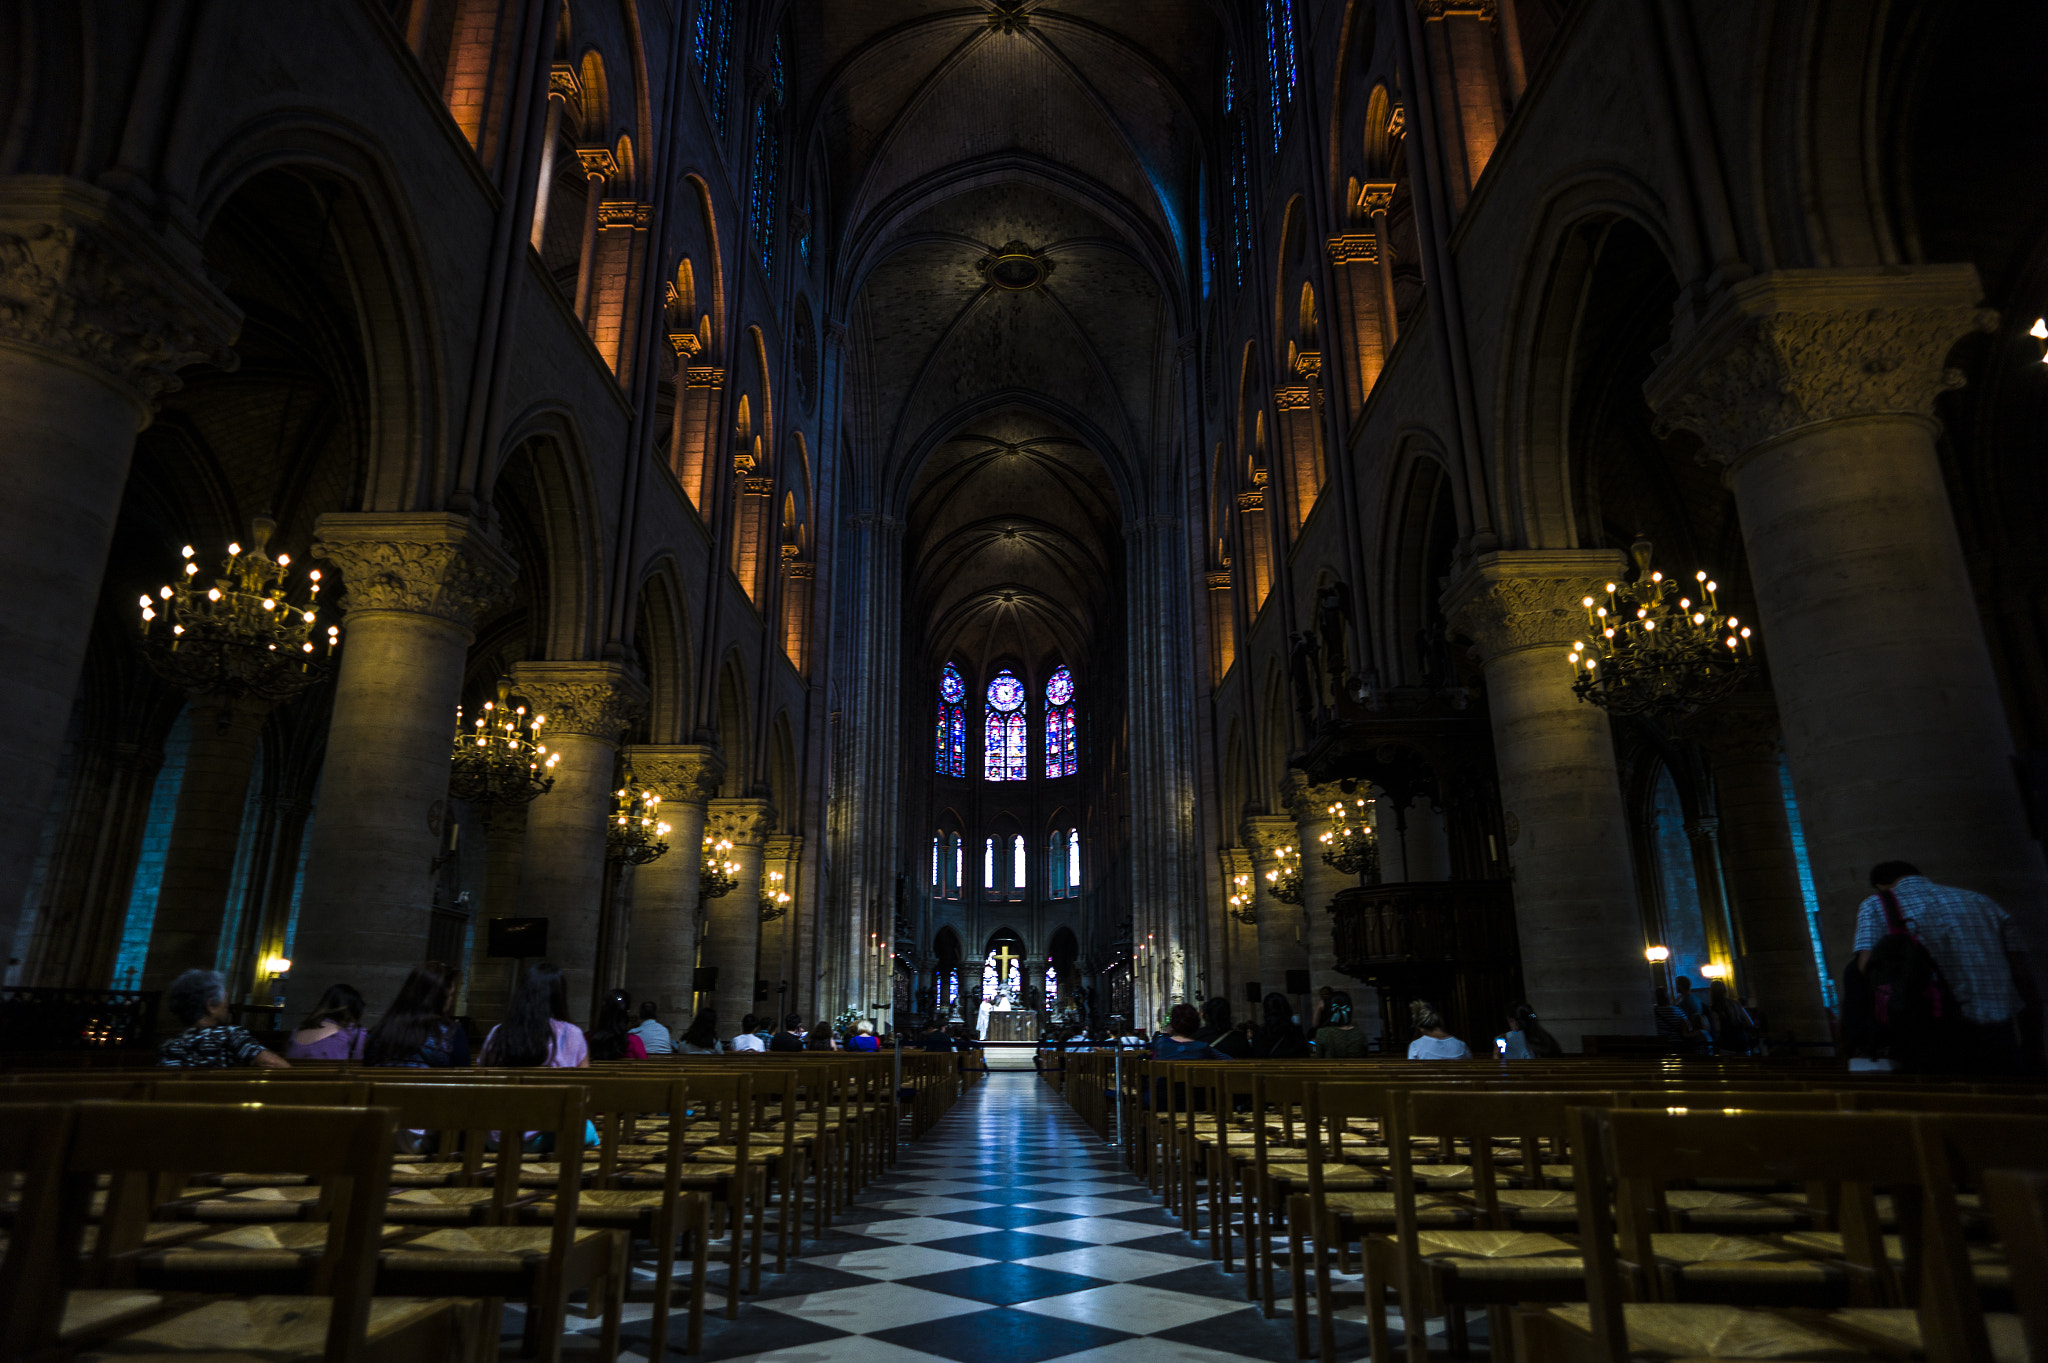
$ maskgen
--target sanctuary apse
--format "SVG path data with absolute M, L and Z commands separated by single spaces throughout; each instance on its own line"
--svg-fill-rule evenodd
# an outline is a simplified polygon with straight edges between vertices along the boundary
M 381 1005 L 423 956 L 462 965 L 461 1012 L 494 1020 L 541 923 L 581 1019 L 616 986 L 663 1008 L 977 1019 L 996 994 L 1040 1029 L 1152 1026 L 1171 1002 L 1353 988 L 1398 1042 L 1415 996 L 1479 1037 L 1526 999 L 1563 1041 L 1651 1032 L 1652 988 L 1676 973 L 1725 979 L 1781 1040 L 1822 1046 L 1867 867 L 1892 856 L 1997 898 L 2043 948 L 2048 649 L 2038 595 L 2048 267 L 2036 7 L 1516 0 L 357 0 L 327 5 L 0 5 L 0 432 L 0 923 L 9 985 L 137 1001 L 189 966 L 219 967 L 238 1003 L 300 1011 L 339 980 Z M 1651 713 L 1610 713 L 1573 689 L 1590 597 L 1633 580 L 1637 541 L 1676 579 L 1710 572 L 1754 659 L 1728 693 Z M 282 563 L 286 603 L 317 615 L 288 687 L 263 616 L 216 626 L 166 584 Z M 465 782 L 455 739 L 503 702 L 545 758 Z

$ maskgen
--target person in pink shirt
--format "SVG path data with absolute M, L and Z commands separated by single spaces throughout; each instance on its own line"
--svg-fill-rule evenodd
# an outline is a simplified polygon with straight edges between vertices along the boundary
M 582 1031 L 569 1021 L 565 978 L 560 968 L 551 962 L 541 960 L 527 974 L 513 994 L 503 1021 L 486 1036 L 479 1063 L 484 1066 L 577 1068 L 589 1066 L 588 1046 Z
M 648 1053 L 641 1037 L 634 1032 L 631 1023 L 631 997 L 625 990 L 615 990 L 607 994 L 600 1005 L 596 1022 L 586 1037 L 590 1057 L 595 1060 L 646 1059 Z

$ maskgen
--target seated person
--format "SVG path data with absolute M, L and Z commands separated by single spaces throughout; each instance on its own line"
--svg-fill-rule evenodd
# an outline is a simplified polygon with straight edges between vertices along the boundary
M 367 1032 L 360 1024 L 366 1006 L 359 992 L 349 985 L 338 983 L 331 986 L 293 1034 L 286 1053 L 286 1060 L 361 1060 Z
M 247 1028 L 229 1024 L 225 978 L 218 971 L 194 969 L 185 971 L 172 982 L 165 994 L 165 1008 L 185 1029 L 161 1042 L 159 1049 L 159 1066 L 177 1068 L 224 1068 L 246 1066 L 289 1069 L 289 1063 L 265 1047 Z
M 1325 1022 L 1316 1032 L 1312 1041 L 1317 1059 L 1360 1058 L 1367 1053 L 1367 1036 L 1355 1025 L 1353 1004 L 1347 991 L 1333 991 L 1328 1000 Z

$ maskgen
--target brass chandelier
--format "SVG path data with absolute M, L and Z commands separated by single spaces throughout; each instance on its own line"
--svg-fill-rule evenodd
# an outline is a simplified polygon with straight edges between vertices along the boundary
M 1636 567 L 1633 582 L 1605 584 L 1605 604 L 1589 594 L 1581 601 L 1587 612 L 1588 634 L 1568 651 L 1576 694 L 1616 716 L 1645 715 L 1672 720 L 1725 698 L 1754 667 L 1750 628 L 1721 613 L 1716 600 L 1718 585 L 1704 570 L 1695 573 L 1693 588 L 1685 588 L 1651 568 L 1652 542 L 1639 537 L 1630 549 Z
M 1228 915 L 1241 924 L 1251 925 L 1257 923 L 1257 916 L 1249 873 L 1236 873 L 1231 880 L 1231 892 L 1228 897 Z
M 760 918 L 763 923 L 776 920 L 788 913 L 791 897 L 783 887 L 785 877 L 782 871 L 772 870 L 765 873 L 760 898 Z
M 704 838 L 699 893 L 700 904 L 710 899 L 726 897 L 737 886 L 739 866 L 730 856 L 733 845 L 729 840 L 721 838 L 716 840 L 708 833 Z
M 220 576 L 204 581 L 192 545 L 182 548 L 183 570 L 176 582 L 140 598 L 141 630 L 146 661 L 163 679 L 191 693 L 279 703 L 292 698 L 329 674 L 331 654 L 339 641 L 339 628 L 329 624 L 321 639 L 316 607 L 321 575 L 317 569 L 307 574 L 309 589 L 302 603 L 294 603 L 286 593 L 290 555 L 268 556 L 267 545 L 277 526 L 270 517 L 253 519 L 249 546 L 230 542 Z
M 1277 901 L 1291 905 L 1302 904 L 1304 896 L 1304 883 L 1298 849 L 1290 845 L 1277 849 L 1275 854 L 1278 864 L 1265 873 L 1270 892 Z
M 450 792 L 453 797 L 479 806 L 504 808 L 525 805 L 553 788 L 552 771 L 561 758 L 538 741 L 538 732 L 546 716 L 528 713 L 527 706 L 512 704 L 508 679 L 498 680 L 495 701 L 488 701 L 469 727 L 464 728 L 462 708 L 457 709 L 457 727 L 452 746 Z
M 658 818 L 659 795 L 650 790 L 636 789 L 631 765 L 624 769 L 622 786 L 614 793 L 615 804 L 612 819 L 607 831 L 607 857 L 623 865 L 634 866 L 648 864 L 666 854 L 669 849 L 665 839 L 672 826 Z
M 1380 871 L 1380 856 L 1376 833 L 1371 822 L 1371 800 L 1365 797 L 1355 797 L 1348 802 L 1340 798 L 1326 808 L 1331 827 L 1319 835 L 1324 862 L 1342 873 L 1377 881 Z

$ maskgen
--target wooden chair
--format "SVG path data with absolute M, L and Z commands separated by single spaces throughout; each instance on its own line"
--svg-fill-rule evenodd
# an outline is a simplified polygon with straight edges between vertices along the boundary
M 57 1252 L 62 1267 L 75 1283 L 90 1269 L 84 1246 L 91 1186 L 100 1173 L 114 1176 L 98 1237 L 101 1259 L 137 1251 L 153 1200 L 149 1186 L 154 1176 L 218 1164 L 248 1171 L 318 1176 L 330 1189 L 331 1210 L 310 1294 L 239 1296 L 173 1310 L 142 1326 L 102 1323 L 64 1339 L 64 1348 L 203 1357 L 245 1352 L 272 1358 L 319 1358 L 335 1363 L 363 1360 L 447 1360 L 476 1356 L 486 1338 L 486 1313 L 476 1300 L 371 1295 L 376 1269 L 376 1236 L 386 1192 L 395 1123 L 389 1110 L 253 1104 L 222 1106 L 158 1103 L 79 1104 L 67 1150 Z
M 497 1148 L 488 1196 L 480 1205 L 484 1225 L 439 1226 L 379 1254 L 378 1288 L 398 1294 L 447 1289 L 500 1302 L 509 1299 L 527 1303 L 526 1342 L 547 1363 L 559 1361 L 570 1293 L 585 1290 L 591 1307 L 602 1310 L 600 1357 L 608 1363 L 617 1357 L 625 1283 L 630 1273 L 624 1232 L 577 1224 L 583 1183 L 584 1089 L 573 1084 L 379 1083 L 372 1086 L 372 1101 L 397 1113 L 397 1126 L 439 1132 L 443 1152 L 461 1148 L 469 1160 L 494 1141 Z M 550 1186 L 552 1209 L 545 1226 L 518 1225 L 521 1208 L 535 1200 L 523 1187 L 526 1136 L 537 1133 L 553 1134 L 556 1142 Z
M 2012 1291 L 2023 1326 L 2027 1358 L 2048 1360 L 2048 1174 L 2006 1169 L 1986 1169 L 1983 1174 L 1983 1203 L 1992 1218 L 2008 1261 Z
M 1783 1182 L 1839 1184 L 1846 1261 L 1876 1294 L 1897 1292 L 1885 1260 L 1872 1197 L 1875 1187 L 1909 1187 L 1917 1182 L 1910 1119 L 1884 1115 L 1683 1110 L 1636 1111 L 1573 1107 L 1573 1164 L 1579 1211 L 1579 1242 L 1586 1267 L 1587 1302 L 1524 1311 L 1516 1319 L 1518 1347 L 1530 1361 L 1598 1359 L 1613 1363 L 1644 1353 L 1695 1357 L 1879 1357 L 1889 1352 L 1852 1311 L 1787 1310 L 1741 1304 L 1739 1299 L 1670 1301 L 1653 1233 L 1672 1228 L 1668 1193 L 1701 1180 L 1763 1176 Z M 1695 1283 L 1696 1299 L 1712 1285 Z
M 690 1066 L 686 1073 L 693 1114 L 689 1120 L 672 1111 L 669 1134 L 678 1140 L 689 1161 L 679 1171 L 678 1186 L 706 1196 L 709 1208 L 721 1208 L 728 1238 L 729 1264 L 726 1318 L 736 1318 L 742 1289 L 758 1291 L 767 1182 L 767 1169 L 752 1158 L 753 1119 L 752 1072 L 739 1064 L 727 1063 L 713 1066 Z M 653 1173 L 644 1169 L 620 1175 L 620 1186 L 634 1188 L 652 1187 Z M 732 1159 L 706 1158 L 706 1150 L 729 1149 Z M 751 1288 L 742 1282 L 751 1275 Z
M 1965 1228 L 1960 1195 L 1985 1191 L 1992 1170 L 2010 1177 L 2048 1177 L 2048 1117 L 1972 1115 L 1918 1115 L 1913 1122 L 1924 1221 L 1923 1244 L 1907 1246 L 1908 1273 L 1917 1269 L 1921 1335 L 1912 1341 L 1934 1358 L 1981 1363 L 2017 1352 L 2030 1331 L 2023 1316 L 1986 1312 L 1987 1286 L 1995 1286 L 2004 1273 L 1984 1274 L 1985 1264 L 1974 1262 Z M 2040 1303 L 2028 1303 L 2014 1282 L 2011 1297 L 2041 1313 Z M 2018 1247 L 2024 1256 L 2028 1237 L 2022 1222 Z M 2009 1294 L 1999 1291 L 2001 1305 Z M 1895 1324 L 1904 1335 L 1905 1322 Z

